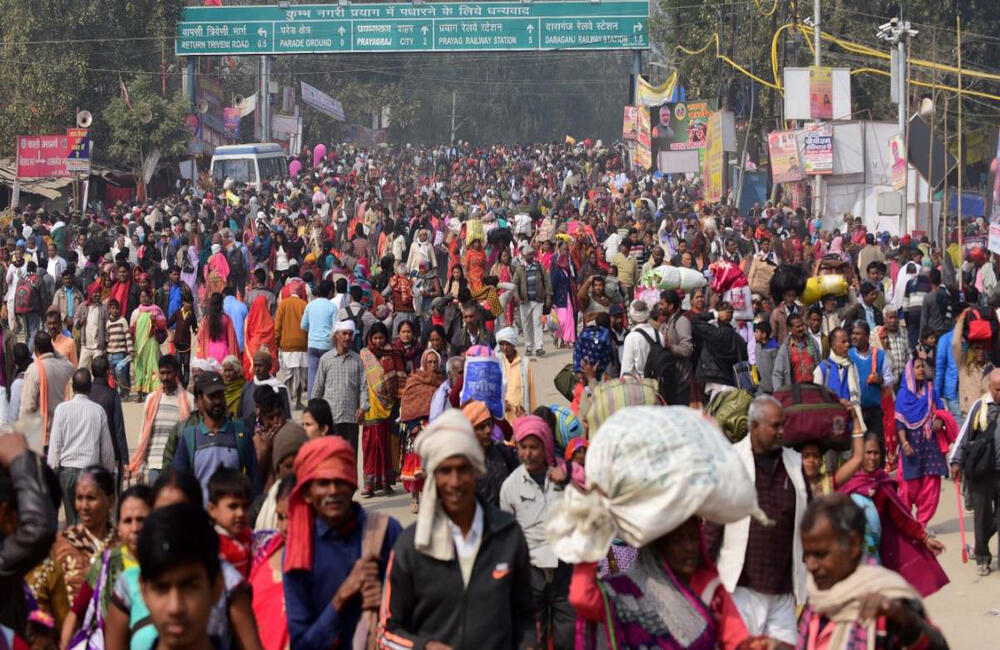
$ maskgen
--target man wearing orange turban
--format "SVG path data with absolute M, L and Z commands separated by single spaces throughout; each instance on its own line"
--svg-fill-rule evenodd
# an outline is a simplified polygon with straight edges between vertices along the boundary
M 288 512 L 289 521 L 284 561 L 287 622 L 292 647 L 299 649 L 350 647 L 360 621 L 374 618 L 381 598 L 381 588 L 390 552 L 403 529 L 396 520 L 379 513 L 369 513 L 353 500 L 358 480 L 357 460 L 350 444 L 336 435 L 314 439 L 302 446 L 296 457 L 294 467 L 297 483 L 289 499 Z

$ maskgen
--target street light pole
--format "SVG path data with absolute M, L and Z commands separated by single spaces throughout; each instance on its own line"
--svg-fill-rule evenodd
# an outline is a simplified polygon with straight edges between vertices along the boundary
M 818 67 L 821 66 L 821 33 L 820 0 L 814 0 L 813 14 L 814 28 L 814 66 Z M 815 219 L 821 215 L 823 203 L 822 197 L 823 180 L 821 174 L 815 174 L 813 184 L 813 218 Z M 816 126 L 821 122 L 817 121 Z
M 895 67 L 893 71 L 894 91 L 894 98 L 897 102 L 898 110 L 897 114 L 899 134 L 904 143 L 904 156 L 908 159 L 909 144 L 907 134 L 907 51 L 906 46 L 909 39 L 914 37 L 920 32 L 912 29 L 908 21 L 903 21 L 899 18 L 892 18 L 889 22 L 880 26 L 877 35 L 879 39 L 884 40 L 896 47 Z M 904 179 L 902 209 L 900 220 L 900 233 L 905 234 L 909 231 L 908 224 L 908 183 L 909 169 L 908 162 Z

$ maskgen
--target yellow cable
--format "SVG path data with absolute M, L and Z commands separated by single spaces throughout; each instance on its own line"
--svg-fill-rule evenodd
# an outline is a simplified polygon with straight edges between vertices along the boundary
M 968 89 L 960 89 L 956 87 L 946 86 L 939 83 L 935 84 L 912 79 L 907 83 L 918 86 L 937 89 L 993 100 L 1000 102 L 1000 95 L 996 95 Z M 866 73 L 877 74 L 883 76 L 891 77 L 891 72 L 874 68 L 860 68 L 851 70 L 851 75 Z
M 678 44 L 675 49 L 680 52 L 689 56 L 693 56 L 701 54 L 708 50 L 713 45 L 715 45 L 715 56 L 748 77 L 767 87 L 781 91 L 781 87 L 765 80 L 750 72 L 725 55 L 721 54 L 720 47 L 719 37 L 718 33 L 714 33 L 707 44 L 695 51 Z
M 774 0 L 772 8 L 766 12 L 762 9 L 760 0 L 754 0 L 754 3 L 759 12 L 765 17 L 769 17 L 773 15 L 776 11 L 779 4 L 779 0 Z

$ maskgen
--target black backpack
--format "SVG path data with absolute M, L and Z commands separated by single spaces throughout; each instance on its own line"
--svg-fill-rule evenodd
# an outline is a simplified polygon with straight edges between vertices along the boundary
M 356 352 L 360 352 L 362 348 L 364 337 L 364 325 L 362 317 L 363 313 L 363 308 L 359 313 L 355 314 L 349 305 L 344 307 L 344 309 L 348 316 L 347 320 L 353 321 L 355 325 L 354 349 Z
M 649 351 L 643 371 L 644 378 L 656 379 L 658 383 L 658 394 L 664 399 L 665 403 L 672 403 L 672 391 L 676 389 L 677 376 L 676 363 L 676 358 L 660 341 L 659 333 L 657 331 L 654 339 L 642 329 L 635 329 L 649 344 Z

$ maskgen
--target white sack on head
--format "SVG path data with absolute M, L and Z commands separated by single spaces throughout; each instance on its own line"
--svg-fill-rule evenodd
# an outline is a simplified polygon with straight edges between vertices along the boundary
M 677 528 L 694 514 L 717 523 L 732 523 L 750 515 L 763 516 L 758 506 L 754 486 L 729 442 L 716 425 L 700 412 L 686 407 L 639 406 L 622 409 L 605 421 L 591 440 L 587 455 L 586 478 L 587 495 L 573 488 L 566 489 L 562 507 L 553 509 L 547 524 L 547 534 L 554 551 L 561 560 L 572 563 L 594 562 L 605 556 L 614 536 L 637 548 L 648 544 Z

